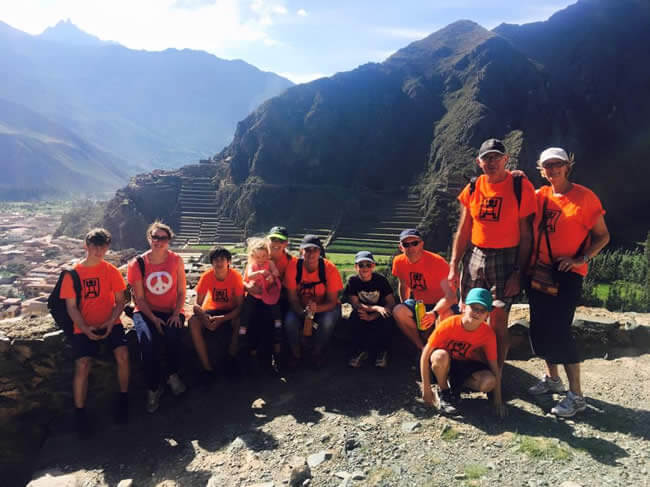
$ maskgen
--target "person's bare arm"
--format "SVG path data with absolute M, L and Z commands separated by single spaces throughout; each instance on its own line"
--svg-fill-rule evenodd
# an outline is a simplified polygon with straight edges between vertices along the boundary
M 398 293 L 400 297 L 402 303 L 407 299 L 408 299 L 410 293 L 410 289 L 408 285 L 404 279 L 400 278 L 398 280 Z
M 533 238 L 532 223 L 534 215 L 530 215 L 524 218 L 521 218 L 519 222 L 520 238 L 517 269 L 509 276 L 506 282 L 504 292 L 505 296 L 514 296 L 520 293 L 521 286 L 521 277 L 526 275 L 526 270 L 529 262 L 532 249 L 532 242 Z
M 430 358 L 433 351 L 433 346 L 428 342 L 424 348 L 423 348 L 420 359 L 420 367 L 422 386 L 422 399 L 426 405 L 434 406 L 434 398 L 431 386 L 431 369 Z
M 288 289 L 287 294 L 289 302 L 291 308 L 299 317 L 303 318 L 305 315 L 304 310 L 302 306 L 298 297 L 297 290 L 295 289 Z
M 492 360 L 488 362 L 489 367 L 496 379 L 496 384 L 493 390 L 493 404 L 495 409 L 495 413 L 502 419 L 507 413 L 505 405 L 502 400 L 501 373 L 497 361 Z
M 106 338 L 111 332 L 113 327 L 123 311 L 126 303 L 123 291 L 119 291 L 114 293 L 115 300 L 115 304 L 108 319 L 98 328 L 104 329 L 104 333 L 100 334 L 100 338 Z
M 269 263 L 270 271 L 274 277 L 278 277 L 279 279 L 280 274 L 278 269 L 274 262 L 271 260 L 269 260 Z
M 452 288 L 457 289 L 459 286 L 459 275 L 458 268 L 470 242 L 473 222 L 471 215 L 466 207 L 461 204 L 461 213 L 458 228 L 453 240 L 452 251 L 452 255 L 450 263 L 450 271 L 448 277 L 448 281 Z
M 324 302 L 317 304 L 311 308 L 314 313 L 320 313 L 330 311 L 334 309 L 338 303 L 338 291 L 327 291 L 326 293 Z
M 177 267 L 177 290 L 176 305 L 174 310 L 167 322 L 170 326 L 174 326 L 179 327 L 183 326 L 179 316 L 182 312 L 184 308 L 186 293 L 186 277 L 183 263 L 182 262 Z
M 87 324 L 83 318 L 77 306 L 76 302 L 76 298 L 65 298 L 67 312 L 70 317 L 79 330 L 86 335 L 89 339 L 94 340 L 98 340 L 102 337 L 92 332 L 92 330 Z

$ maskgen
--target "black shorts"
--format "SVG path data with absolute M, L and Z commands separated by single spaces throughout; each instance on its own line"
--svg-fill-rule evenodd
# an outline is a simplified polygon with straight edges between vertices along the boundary
M 472 376 L 475 372 L 483 370 L 490 370 L 489 366 L 482 362 L 471 360 L 459 360 L 451 359 L 450 368 L 448 378 L 451 388 L 456 389 L 462 388 L 466 380 Z
M 229 313 L 233 310 L 230 309 L 226 310 L 205 310 L 205 313 L 209 316 L 215 316 L 224 315 Z M 232 329 L 232 319 L 227 321 L 223 322 L 221 326 L 215 330 L 210 330 L 204 327 L 203 328 L 205 332 L 214 333 L 225 327 Z
M 113 326 L 110 334 L 104 339 L 95 341 L 91 340 L 85 334 L 81 333 L 73 335 L 71 340 L 72 342 L 73 356 L 75 360 L 84 357 L 96 357 L 99 353 L 100 345 L 105 344 L 112 351 L 121 346 L 127 346 L 127 341 L 122 324 L 117 324 Z

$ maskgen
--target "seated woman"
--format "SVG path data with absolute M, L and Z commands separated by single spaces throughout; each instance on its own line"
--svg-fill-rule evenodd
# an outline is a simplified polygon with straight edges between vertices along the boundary
M 160 385 L 161 377 L 161 350 L 165 348 L 167 356 L 166 381 L 174 395 L 181 395 L 186 389 L 178 374 L 180 366 L 180 330 L 184 327 L 185 317 L 182 312 L 184 307 L 186 288 L 186 279 L 183 260 L 180 256 L 169 250 L 169 244 L 174 234 L 169 226 L 159 221 L 155 221 L 148 227 L 146 235 L 152 249 L 129 263 L 127 274 L 128 281 L 134 292 L 136 305 L 133 320 L 137 334 L 148 383 L 148 390 L 146 408 L 151 414 L 157 410 L 163 389 Z
M 391 314 L 395 301 L 393 290 L 386 278 L 380 274 L 374 272 L 376 263 L 371 252 L 367 251 L 360 251 L 355 256 L 355 268 L 358 274 L 350 276 L 343 293 L 348 299 L 353 308 L 349 321 L 352 329 L 355 352 L 349 363 L 350 367 L 358 368 L 368 358 L 369 354 L 374 357 L 376 367 L 386 367 L 390 336 L 394 323 Z
M 225 248 L 218 246 L 210 250 L 209 257 L 212 268 L 204 272 L 200 278 L 196 288 L 196 301 L 193 309 L 194 313 L 189 323 L 192 340 L 200 362 L 203 368 L 204 381 L 209 382 L 214 379 L 214 369 L 209 359 L 204 332 L 214 337 L 218 334 L 222 335 L 228 343 L 228 357 L 225 364 L 226 373 L 231 374 L 236 372 L 236 357 L 238 349 L 239 317 L 243 303 L 244 287 L 241 274 L 229 266 L 232 259 L 231 253 Z

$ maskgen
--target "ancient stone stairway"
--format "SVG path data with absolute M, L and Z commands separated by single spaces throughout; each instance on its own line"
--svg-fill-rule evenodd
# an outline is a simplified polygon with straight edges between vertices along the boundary
M 410 192 L 400 199 L 387 201 L 385 206 L 377 208 L 373 217 L 365 217 L 361 218 L 350 215 L 345 218 L 341 223 L 332 242 L 328 248 L 329 252 L 354 253 L 360 250 L 370 250 L 377 255 L 392 255 L 397 249 L 399 234 L 404 228 L 417 228 L 422 218 L 420 207 L 419 193 Z
M 180 224 L 175 244 L 182 245 L 186 244 L 193 245 L 234 244 L 241 242 L 244 234 L 243 229 L 239 227 L 229 218 L 218 216 L 218 208 L 215 198 L 216 188 L 210 177 L 191 177 L 183 180 L 179 196 L 180 212 Z

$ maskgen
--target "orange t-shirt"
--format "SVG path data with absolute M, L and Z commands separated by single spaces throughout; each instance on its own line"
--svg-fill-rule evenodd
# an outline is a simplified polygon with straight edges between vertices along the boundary
M 176 308 L 178 295 L 178 270 L 180 265 L 184 277 L 184 264 L 182 258 L 176 253 L 169 251 L 167 258 L 164 262 L 157 264 L 151 263 L 150 258 L 151 252 L 147 252 L 143 256 L 145 264 L 145 277 L 143 284 L 145 299 L 152 311 L 157 311 L 166 313 L 171 312 Z M 128 264 L 127 279 L 132 286 L 139 281 L 143 281 L 143 277 L 136 259 L 134 259 Z M 181 282 L 181 286 L 185 287 L 185 282 Z M 135 311 L 139 311 L 137 305 Z
M 436 304 L 444 295 L 440 283 L 443 279 L 447 279 L 449 272 L 449 266 L 445 259 L 437 254 L 428 251 L 424 251 L 421 257 L 416 263 L 411 264 L 404 254 L 395 257 L 393 261 L 392 274 L 406 284 L 416 300 L 421 300 L 428 305 Z
M 78 264 L 74 268 L 79 275 L 81 283 L 81 297 L 79 310 L 84 320 L 89 327 L 96 328 L 103 324 L 110 316 L 116 303 L 115 298 L 115 293 L 122 292 L 127 288 L 122 276 L 118 269 L 107 261 L 103 261 L 96 265 L 89 267 Z M 66 274 L 61 285 L 60 299 L 76 298 L 73 282 L 71 276 Z M 75 323 L 74 334 L 82 333 Z M 120 323 L 119 316 L 114 323 Z
M 231 310 L 235 308 L 234 297 L 244 295 L 244 287 L 241 274 L 236 270 L 231 268 L 223 282 L 217 279 L 213 269 L 209 269 L 202 274 L 196 287 L 196 291 L 197 295 L 206 295 L 201 305 L 203 310 Z
M 452 359 L 457 360 L 470 360 L 483 361 L 483 356 L 479 352 L 482 348 L 485 358 L 489 361 L 497 361 L 497 350 L 496 337 L 494 332 L 487 323 L 481 323 L 477 329 L 473 331 L 469 331 L 462 327 L 462 315 L 454 315 L 444 320 L 436 326 L 435 330 L 429 338 L 428 343 L 435 349 L 443 349 L 448 351 Z
M 554 259 L 562 257 L 575 257 L 583 243 L 599 217 L 606 214 L 599 199 L 590 189 L 574 183 L 572 189 L 564 195 L 554 195 L 551 186 L 544 186 L 539 189 L 536 194 L 538 210 L 534 225 L 535 233 L 535 241 L 537 245 L 539 233 L 539 226 L 545 198 L 547 200 L 546 219 L 551 249 Z M 543 233 L 539 242 L 539 259 L 546 264 L 551 264 L 545 237 Z M 585 277 L 588 271 L 588 264 L 584 264 L 571 270 Z M 537 252 L 533 251 L 533 260 Z
M 302 275 L 300 284 L 296 284 L 297 266 L 298 259 L 292 259 L 286 269 L 284 283 L 285 287 L 289 290 L 296 290 L 302 305 L 306 306 L 309 301 L 313 300 L 318 304 L 324 303 L 327 293 L 338 292 L 343 289 L 343 285 L 341 277 L 337 268 L 331 261 L 324 259 L 325 269 L 326 285 L 320 283 L 318 268 L 312 272 L 308 272 L 306 267 L 303 262 Z M 319 283 L 315 285 L 310 286 L 311 283 Z
M 458 197 L 459 202 L 468 209 L 472 218 L 472 226 L 471 243 L 478 247 L 495 249 L 515 247 L 519 245 L 520 237 L 519 223 L 521 219 L 535 213 L 536 207 L 534 188 L 528 179 L 522 177 L 522 184 L 521 205 L 519 207 L 514 191 L 513 178 L 509 171 L 507 176 L 503 181 L 493 184 L 488 183 L 486 175 L 482 175 L 477 179 L 474 192 L 470 194 L 470 183 L 465 187 Z

